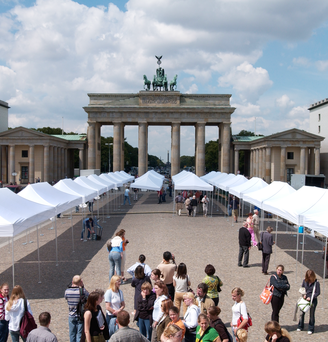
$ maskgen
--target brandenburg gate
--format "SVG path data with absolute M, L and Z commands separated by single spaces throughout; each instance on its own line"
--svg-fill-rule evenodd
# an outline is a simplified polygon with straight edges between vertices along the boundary
M 218 171 L 230 173 L 230 133 L 231 115 L 235 109 L 230 104 L 231 95 L 215 94 L 183 94 L 175 90 L 177 75 L 171 83 L 169 91 L 167 79 L 163 69 L 159 67 L 152 83 L 154 91 L 150 91 L 150 81 L 144 76 L 146 90 L 133 94 L 106 94 L 98 93 L 88 94 L 90 102 L 84 109 L 88 114 L 88 130 L 87 134 L 88 144 L 88 169 L 100 169 L 100 130 L 102 125 L 113 125 L 113 171 L 124 170 L 124 126 L 129 125 L 138 125 L 138 171 L 139 177 L 148 171 L 148 127 L 152 125 L 171 125 L 171 176 L 180 172 L 180 126 L 195 126 L 195 163 L 196 173 L 199 177 L 205 174 L 205 126 L 217 126 L 219 130 L 219 154 Z M 160 58 L 157 57 L 160 66 Z

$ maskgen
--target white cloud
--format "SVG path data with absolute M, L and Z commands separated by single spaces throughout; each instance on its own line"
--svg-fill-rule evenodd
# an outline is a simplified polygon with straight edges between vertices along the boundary
M 295 103 L 291 100 L 290 100 L 288 96 L 284 94 L 280 98 L 276 99 L 276 105 L 281 108 L 284 108 L 293 106 Z
M 315 63 L 315 64 L 318 70 L 321 71 L 326 71 L 328 68 L 328 60 L 320 60 Z
M 297 66 L 307 67 L 311 65 L 311 63 L 309 59 L 304 57 L 299 57 L 297 58 L 293 58 L 293 64 Z
M 313 30 L 328 19 L 328 3 L 321 0 L 292 0 L 288 2 L 281 0 L 258 1 L 254 0 L 232 0 L 211 1 L 207 5 L 197 0 L 145 0 L 129 0 L 124 13 L 112 4 L 107 7 L 90 8 L 70 0 L 37 0 L 31 7 L 16 6 L 6 13 L 0 14 L 0 88 L 1 100 L 10 101 L 10 126 L 20 125 L 28 119 L 27 127 L 53 126 L 59 127 L 64 116 L 66 130 L 82 129 L 85 133 L 87 116 L 82 107 L 88 104 L 87 92 L 137 92 L 143 88 L 142 74 L 146 74 L 152 80 L 156 66 L 154 55 L 163 54 L 163 66 L 170 81 L 178 73 L 178 90 L 185 93 L 194 93 L 204 90 L 216 93 L 222 91 L 212 81 L 219 78 L 218 86 L 233 90 L 237 109 L 232 118 L 267 115 L 268 110 L 257 102 L 272 85 L 268 71 L 260 66 L 263 46 L 273 40 L 283 41 L 294 44 L 311 36 Z M 326 61 L 317 61 L 317 69 L 324 71 L 327 66 Z M 167 140 L 170 145 L 169 135 L 163 135 Z M 301 59 L 295 59 L 295 63 L 300 63 Z M 131 141 L 135 141 L 134 132 Z
M 233 68 L 227 73 L 219 78 L 218 82 L 220 87 L 227 87 L 232 86 L 239 96 L 243 102 L 256 102 L 263 93 L 271 87 L 273 83 L 270 79 L 267 70 L 260 67 L 255 68 L 250 64 L 248 62 L 244 62 L 238 66 Z

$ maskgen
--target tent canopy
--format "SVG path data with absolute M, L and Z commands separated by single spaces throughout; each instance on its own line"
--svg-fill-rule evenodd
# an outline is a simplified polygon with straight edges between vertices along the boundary
M 223 173 L 216 177 L 208 180 L 209 183 L 217 187 L 219 187 L 221 186 L 219 185 L 228 180 L 234 179 L 237 176 L 233 174 L 229 174 Z
M 97 191 L 97 195 L 99 196 L 107 191 L 107 186 L 101 185 L 94 182 L 84 176 L 81 176 L 77 178 L 73 181 L 80 185 L 90 189 L 93 190 Z
M 203 180 L 207 182 L 209 182 L 207 181 L 216 177 L 221 174 L 222 174 L 221 172 L 211 171 L 211 172 L 205 175 L 200 177 Z
M 28 185 L 17 195 L 28 200 L 41 204 L 51 206 L 56 208 L 56 214 L 61 213 L 74 207 L 81 203 L 81 195 L 72 195 L 61 191 L 55 188 L 46 182 L 42 182 Z
M 229 190 L 230 193 L 238 197 L 239 198 L 243 198 L 244 194 L 256 191 L 268 186 L 268 184 L 260 178 L 256 177 L 252 178 L 246 182 L 240 185 L 230 187 Z
M 143 175 L 135 180 L 135 182 L 130 185 L 130 188 L 136 188 L 146 190 L 151 190 L 158 191 L 162 188 L 163 184 L 163 178 L 159 178 L 155 176 L 149 171 Z
M 283 198 L 288 195 L 296 191 L 296 190 L 286 183 L 278 181 L 275 181 L 271 183 L 271 184 L 264 188 L 244 195 L 243 200 L 252 204 L 258 207 L 259 208 L 263 209 L 263 202 L 271 198 L 272 198 L 273 200 L 274 196 L 278 196 L 274 198 Z
M 238 175 L 234 177 L 231 177 L 231 179 L 226 179 L 225 181 L 221 182 L 218 184 L 218 188 L 219 188 L 225 191 L 229 191 L 230 187 L 232 187 L 240 185 L 248 181 L 247 178 L 242 175 Z
M 54 185 L 54 188 L 66 193 L 78 196 L 82 196 L 82 200 L 81 200 L 80 204 L 82 204 L 92 199 L 97 196 L 97 192 L 88 188 L 82 186 L 70 179 L 62 179 Z
M 183 170 L 181 172 L 173 176 L 172 177 L 172 181 L 174 185 L 175 183 L 175 182 L 186 177 L 190 174 L 190 172 Z
M 107 180 L 103 178 L 101 178 L 97 175 L 93 174 L 86 177 L 95 183 L 99 185 L 105 186 L 107 188 L 107 192 L 108 191 L 116 186 L 115 185 L 114 182 Z
M 123 186 L 123 182 L 116 177 L 112 175 L 106 174 L 105 173 L 99 176 L 101 179 L 105 179 L 106 181 L 113 182 L 114 184 L 114 188 L 120 187 Z
M 192 190 L 209 191 L 213 191 L 213 186 L 200 179 L 199 177 L 192 173 L 190 173 L 185 177 L 176 181 L 174 187 L 175 190 Z
M 44 205 L 33 202 L 17 195 L 7 188 L 0 188 L 0 237 L 13 237 L 32 227 L 41 223 L 56 215 L 56 211 L 54 207 Z

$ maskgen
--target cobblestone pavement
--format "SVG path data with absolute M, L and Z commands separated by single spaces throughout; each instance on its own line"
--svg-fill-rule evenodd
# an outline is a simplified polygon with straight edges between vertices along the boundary
M 128 241 L 126 268 L 136 262 L 139 254 L 144 253 L 151 268 L 155 268 L 161 261 L 163 252 L 168 250 L 175 254 L 177 263 L 186 262 L 193 289 L 205 276 L 204 269 L 206 264 L 212 263 L 224 284 L 220 295 L 221 319 L 228 324 L 231 319 L 231 289 L 237 285 L 245 291 L 244 301 L 253 320 L 253 326 L 250 330 L 249 341 L 265 341 L 264 324 L 271 318 L 271 306 L 264 305 L 258 298 L 269 277 L 261 274 L 261 253 L 254 247 L 250 253 L 250 268 L 246 269 L 237 267 L 238 245 L 238 230 L 242 223 L 232 224 L 232 220 L 219 215 L 206 218 L 200 215 L 194 218 L 186 216 L 185 211 L 181 217 L 172 214 L 173 205 L 172 198 L 167 197 L 167 203 L 157 204 L 157 194 L 143 191 L 138 201 L 131 201 L 133 206 L 122 206 L 122 195 L 116 199 L 112 196 L 110 205 L 106 204 L 107 197 L 99 203 L 106 211 L 100 210 L 101 224 L 103 228 L 103 237 L 101 241 L 80 242 L 81 222 L 81 214 L 74 214 L 72 220 L 74 231 L 74 253 L 72 247 L 72 237 L 71 220 L 66 216 L 57 220 L 58 248 L 58 266 L 56 266 L 55 239 L 55 229 L 50 229 L 52 224 L 44 225 L 39 231 L 41 284 L 39 282 L 38 261 L 36 230 L 31 230 L 29 234 L 23 234 L 15 240 L 15 283 L 22 285 L 36 318 L 43 311 L 48 310 L 52 316 L 51 330 L 55 333 L 59 341 L 68 341 L 68 306 L 62 295 L 74 274 L 81 274 L 86 288 L 91 291 L 97 288 L 107 289 L 109 282 L 108 276 L 109 266 L 106 242 L 118 229 L 125 228 Z M 325 296 L 320 295 L 316 315 L 316 332 L 311 336 L 307 335 L 307 323 L 304 332 L 296 332 L 298 322 L 293 322 L 293 315 L 296 301 L 299 296 L 298 291 L 307 267 L 312 267 L 317 273 L 323 291 L 321 245 L 314 239 L 307 238 L 305 242 L 304 261 L 307 266 L 295 262 L 297 238 L 295 234 L 279 222 L 277 238 L 278 243 L 271 258 L 269 271 L 273 272 L 276 264 L 283 264 L 292 288 L 281 311 L 280 322 L 291 334 L 294 341 L 328 341 L 328 324 L 326 319 L 328 311 L 328 290 L 326 281 Z M 9 281 L 12 288 L 11 248 L 6 239 L 1 239 L 0 282 Z M 125 297 L 126 308 L 130 313 L 133 309 L 133 300 L 134 290 L 129 283 L 121 286 Z M 220 207 L 214 206 L 214 214 L 220 214 Z M 111 218 L 107 218 L 109 209 Z

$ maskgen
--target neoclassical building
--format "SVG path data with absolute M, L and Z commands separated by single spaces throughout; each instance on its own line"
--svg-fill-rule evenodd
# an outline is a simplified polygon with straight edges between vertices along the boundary
M 73 153 L 75 149 L 79 149 L 79 157 L 80 169 L 84 168 L 86 153 L 86 135 L 50 135 L 22 127 L 18 127 L 0 133 L 0 140 L 1 180 L 5 183 L 15 182 L 23 184 L 34 183 L 38 178 L 42 181 L 48 182 L 74 176 L 74 157 Z
M 320 145 L 324 138 L 320 136 L 298 129 L 293 129 L 282 132 L 262 137 L 243 137 L 233 136 L 234 162 L 234 173 L 238 172 L 239 152 L 244 150 L 245 160 L 245 175 L 252 177 L 255 176 L 265 179 L 266 182 L 277 181 L 290 181 L 291 174 L 305 174 L 320 175 Z
M 88 114 L 88 169 L 100 169 L 100 129 L 102 125 L 113 125 L 114 138 L 113 143 L 113 171 L 118 171 L 124 169 L 124 126 L 129 125 L 138 125 L 138 174 L 141 175 L 148 171 L 148 126 L 153 125 L 164 125 L 171 126 L 171 176 L 180 172 L 180 127 L 186 125 L 195 127 L 195 165 L 196 173 L 199 177 L 205 174 L 205 126 L 217 126 L 219 139 L 219 157 L 218 169 L 225 173 L 230 171 L 230 136 L 231 115 L 235 109 L 230 104 L 231 95 L 215 94 L 208 95 L 204 94 L 191 95 L 187 94 L 182 94 L 178 91 L 141 91 L 135 94 L 88 94 L 90 100 L 88 106 L 83 108 Z

